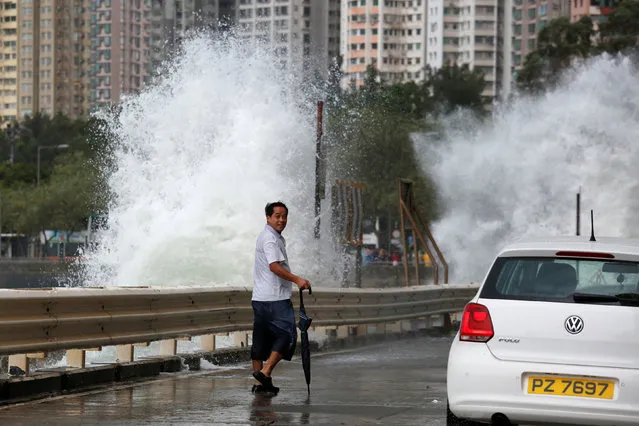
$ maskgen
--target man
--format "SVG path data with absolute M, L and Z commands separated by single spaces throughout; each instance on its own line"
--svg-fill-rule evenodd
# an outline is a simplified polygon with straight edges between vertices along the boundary
M 273 386 L 271 373 L 281 359 L 290 361 L 295 350 L 297 335 L 293 305 L 291 300 L 292 290 L 291 282 L 295 284 L 301 289 L 310 289 L 309 281 L 292 273 L 288 261 L 285 238 L 281 235 L 287 223 L 288 209 L 284 203 L 278 201 L 266 205 L 265 210 L 267 223 L 257 239 L 255 252 L 254 283 L 252 295 L 252 304 L 254 312 L 253 341 L 251 352 L 253 368 L 253 376 L 259 384 L 254 384 L 252 392 L 278 394 L 279 388 Z

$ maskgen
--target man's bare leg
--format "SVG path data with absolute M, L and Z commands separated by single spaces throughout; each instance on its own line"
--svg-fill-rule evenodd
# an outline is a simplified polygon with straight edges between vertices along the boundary
M 271 373 L 277 364 L 282 358 L 281 354 L 277 352 L 271 352 L 271 354 L 266 362 L 262 365 L 261 361 L 253 360 L 254 376 L 258 383 L 267 388 L 266 390 L 275 392 L 276 394 L 280 389 L 272 385 Z M 259 370 L 258 369 L 259 367 L 263 367 Z
M 272 352 L 265 364 L 260 370 L 265 376 L 270 377 L 272 372 L 272 371 L 282 358 L 282 354 L 278 352 Z M 254 367 L 255 365 L 255 360 L 254 362 Z
M 262 370 L 263 366 L 263 361 L 261 360 L 252 360 L 252 363 L 253 371 L 258 371 Z M 255 384 L 258 384 L 259 386 L 260 382 L 256 380 L 255 380 Z

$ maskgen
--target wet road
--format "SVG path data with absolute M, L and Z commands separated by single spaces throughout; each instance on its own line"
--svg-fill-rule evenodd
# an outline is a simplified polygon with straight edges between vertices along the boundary
M 306 387 L 300 361 L 281 362 L 274 375 L 274 384 L 281 388 L 279 395 L 272 398 L 251 395 L 250 390 L 252 380 L 248 364 L 231 367 L 202 366 L 208 370 L 167 375 L 155 380 L 112 389 L 54 398 L 44 401 L 32 402 L 0 409 L 0 425 L 135 425 L 142 424 L 165 425 L 185 424 L 194 425 L 305 425 L 445 425 L 445 369 L 450 338 L 413 338 L 329 354 L 313 355 L 311 396 L 307 397 Z

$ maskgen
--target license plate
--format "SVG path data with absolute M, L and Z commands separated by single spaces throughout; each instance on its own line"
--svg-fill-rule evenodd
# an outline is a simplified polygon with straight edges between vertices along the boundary
M 613 399 L 615 386 L 614 381 L 601 379 L 577 377 L 545 376 L 528 376 L 527 391 L 528 394 L 565 396 L 572 396 L 603 399 Z

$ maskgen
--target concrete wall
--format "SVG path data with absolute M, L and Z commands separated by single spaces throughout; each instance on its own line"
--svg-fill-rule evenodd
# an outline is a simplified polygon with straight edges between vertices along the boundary
M 50 261 L 34 260 L 0 260 L 0 288 L 32 288 L 55 287 L 61 286 L 58 279 L 63 277 L 70 271 L 71 265 L 64 263 Z

